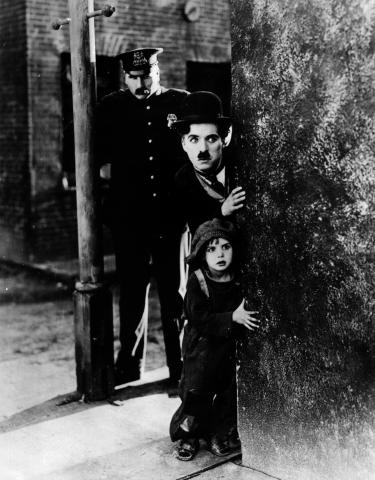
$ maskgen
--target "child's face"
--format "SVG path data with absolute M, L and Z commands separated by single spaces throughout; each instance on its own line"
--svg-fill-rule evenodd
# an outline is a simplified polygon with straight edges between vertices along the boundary
M 205 259 L 210 271 L 217 274 L 223 273 L 232 265 L 233 251 L 232 246 L 229 241 L 223 238 L 216 238 L 210 241 L 206 249 Z

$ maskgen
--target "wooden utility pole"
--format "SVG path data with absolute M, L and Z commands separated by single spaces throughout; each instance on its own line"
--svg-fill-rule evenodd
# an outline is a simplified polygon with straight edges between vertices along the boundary
M 114 7 L 106 6 L 101 10 L 94 11 L 93 0 L 69 0 L 70 18 L 59 20 L 52 27 L 56 29 L 65 24 L 70 24 L 71 65 L 73 101 L 76 181 L 79 263 L 79 277 L 74 294 L 75 324 L 75 338 L 77 390 L 87 400 L 97 400 L 105 398 L 112 393 L 114 385 L 113 376 L 113 336 L 112 297 L 110 291 L 103 283 L 103 266 L 102 235 L 99 208 L 99 171 L 95 168 L 93 143 L 94 135 L 94 112 L 96 100 L 96 83 L 94 17 L 99 15 L 110 16 L 114 11 Z

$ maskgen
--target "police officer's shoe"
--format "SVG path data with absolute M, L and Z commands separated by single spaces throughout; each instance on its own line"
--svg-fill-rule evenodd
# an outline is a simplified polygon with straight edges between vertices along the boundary
M 120 385 L 132 382 L 140 379 L 140 373 L 139 369 L 123 369 L 115 365 L 114 374 L 115 385 Z
M 227 441 L 229 446 L 232 451 L 240 450 L 241 446 L 241 442 L 239 436 L 238 431 L 236 427 L 234 427 L 229 430 Z

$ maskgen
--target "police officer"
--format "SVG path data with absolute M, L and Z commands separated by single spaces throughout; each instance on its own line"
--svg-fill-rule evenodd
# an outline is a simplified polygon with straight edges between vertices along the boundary
M 140 378 L 140 369 L 143 351 L 143 340 L 139 341 L 137 334 L 145 306 L 145 295 L 151 272 L 156 280 L 159 297 L 167 363 L 171 381 L 178 382 L 181 370 L 179 339 L 175 319 L 179 317 L 182 309 L 182 301 L 178 292 L 179 282 L 179 247 L 181 226 L 178 220 L 178 214 L 171 199 L 174 174 L 184 162 L 180 143 L 169 127 L 170 120 L 178 116 L 178 106 L 189 92 L 161 87 L 158 57 L 163 48 L 141 48 L 120 54 L 118 58 L 122 63 L 127 89 L 114 92 L 103 98 L 97 109 L 96 124 L 96 151 L 101 165 L 111 164 L 110 195 L 109 208 L 106 215 L 113 235 L 117 270 L 120 287 L 120 336 L 121 348 L 115 364 L 115 377 L 117 385 Z

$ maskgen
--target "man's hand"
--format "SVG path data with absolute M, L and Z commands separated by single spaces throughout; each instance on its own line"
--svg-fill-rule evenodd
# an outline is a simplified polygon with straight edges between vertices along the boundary
M 259 320 L 251 315 L 259 313 L 258 311 L 249 311 L 245 310 L 244 306 L 245 298 L 239 306 L 233 313 L 232 316 L 233 321 L 241 325 L 245 326 L 248 330 L 252 331 L 257 328 L 259 328 Z
M 242 187 L 235 187 L 223 203 L 221 207 L 221 211 L 223 216 L 228 216 L 237 210 L 243 207 L 246 194 Z

